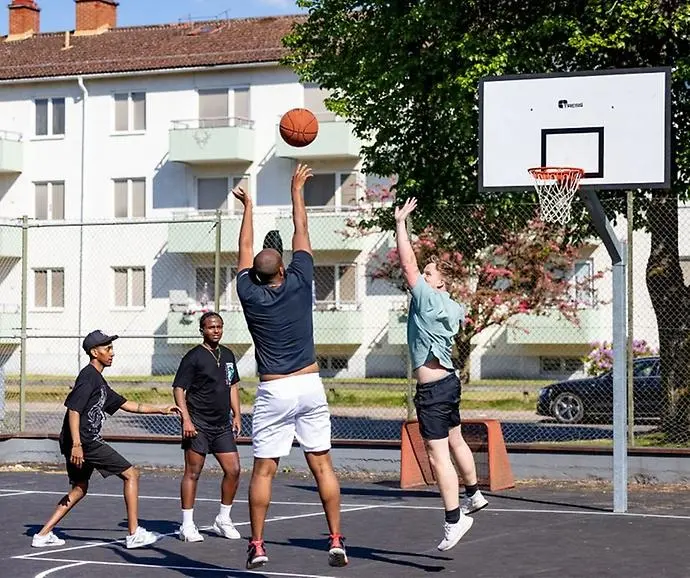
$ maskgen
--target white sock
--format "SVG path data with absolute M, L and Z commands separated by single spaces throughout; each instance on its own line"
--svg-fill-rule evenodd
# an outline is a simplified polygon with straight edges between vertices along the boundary
M 221 503 L 220 506 L 220 510 L 219 515 L 222 519 L 226 520 L 230 519 L 231 515 L 231 511 L 232 505 L 225 505 Z
M 193 515 L 194 509 L 182 509 L 182 527 L 190 527 L 194 525 Z

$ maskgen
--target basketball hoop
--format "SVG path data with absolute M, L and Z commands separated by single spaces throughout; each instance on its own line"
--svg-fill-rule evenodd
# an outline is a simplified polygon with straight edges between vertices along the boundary
M 571 219 L 571 204 L 584 172 L 582 168 L 562 167 L 539 167 L 528 169 L 534 180 L 534 185 L 539 198 L 541 219 L 545 222 L 553 222 L 565 224 Z

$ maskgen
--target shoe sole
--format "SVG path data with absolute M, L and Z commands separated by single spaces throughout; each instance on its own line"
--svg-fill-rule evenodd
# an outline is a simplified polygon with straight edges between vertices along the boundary
M 268 561 L 268 556 L 261 556 L 256 558 L 252 561 L 246 563 L 246 569 L 252 570 L 263 567 Z
M 329 566 L 336 567 L 343 567 L 348 564 L 348 560 L 345 551 L 340 549 L 337 549 L 329 552 Z
M 226 535 L 216 523 L 215 522 L 212 528 L 215 533 L 221 537 L 232 540 L 240 539 L 242 537 L 241 536 L 238 531 L 237 535 L 230 536 Z
M 451 549 L 457 545 L 457 544 L 462 538 L 470 529 L 474 523 L 474 519 L 468 517 L 467 519 L 470 523 L 458 537 L 451 543 L 447 546 L 443 548 L 438 548 L 439 551 L 447 551 Z

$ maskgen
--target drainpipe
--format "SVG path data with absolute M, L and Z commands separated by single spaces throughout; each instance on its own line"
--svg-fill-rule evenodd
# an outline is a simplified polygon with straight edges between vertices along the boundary
M 82 313 L 83 283 L 83 258 L 84 208 L 85 186 L 86 182 L 85 177 L 86 166 L 85 159 L 86 150 L 87 102 L 89 95 L 82 76 L 78 76 L 77 81 L 82 94 L 81 152 L 80 183 L 80 211 L 79 244 L 78 307 L 78 329 L 77 352 L 76 359 L 77 363 L 76 372 L 80 371 L 80 362 L 82 331 Z

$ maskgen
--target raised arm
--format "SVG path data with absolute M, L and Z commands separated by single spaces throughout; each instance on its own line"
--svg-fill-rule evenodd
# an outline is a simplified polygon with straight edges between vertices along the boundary
M 253 263 L 253 210 L 251 196 L 239 186 L 232 189 L 232 193 L 243 205 L 244 209 L 239 238 L 238 272 L 252 267 Z
M 306 165 L 302 164 L 298 164 L 292 179 L 291 187 L 292 209 L 294 229 L 292 244 L 292 251 L 306 251 L 311 255 L 312 251 L 309 236 L 307 215 L 303 195 L 303 189 L 306 182 L 312 175 L 311 169 Z
M 415 198 L 409 198 L 402 207 L 395 207 L 396 232 L 397 248 L 401 266 L 406 283 L 410 289 L 416 284 L 420 273 L 418 267 L 417 260 L 410 242 L 406 226 L 406 219 L 417 206 L 417 202 Z

